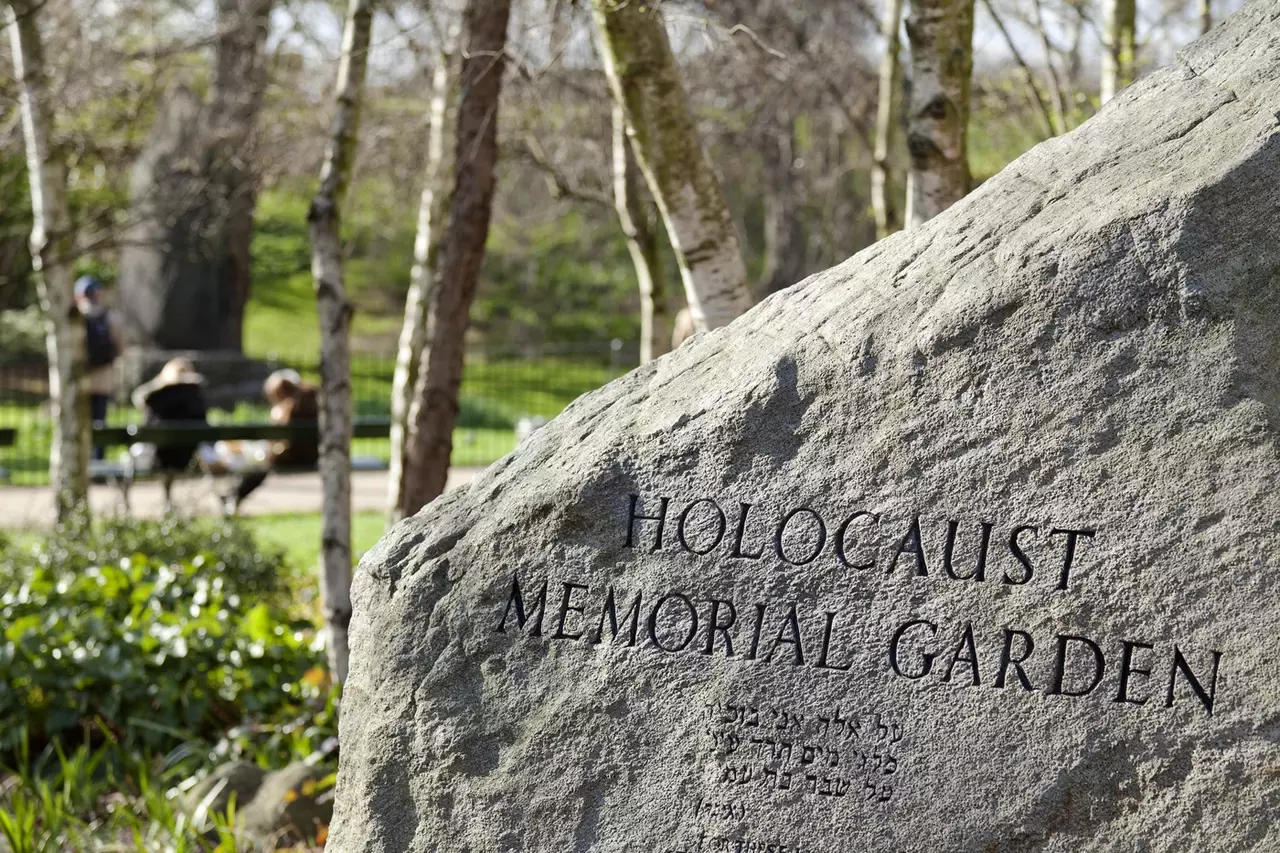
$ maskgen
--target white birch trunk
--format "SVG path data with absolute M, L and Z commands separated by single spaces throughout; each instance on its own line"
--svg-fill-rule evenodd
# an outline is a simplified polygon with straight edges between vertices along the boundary
M 654 237 L 641 220 L 642 213 L 636 195 L 634 162 L 629 150 L 625 115 L 621 107 L 615 103 L 613 110 L 612 164 L 613 176 L 613 195 L 615 208 L 637 278 L 640 300 L 641 316 L 640 361 L 645 364 L 666 352 L 670 342 L 669 315 L 661 282 L 661 270 L 657 268 Z
M 33 218 L 30 248 L 44 320 L 54 432 L 50 455 L 50 479 L 55 498 L 56 521 L 62 523 L 87 519 L 89 440 L 88 400 L 81 388 L 85 371 L 85 342 L 82 322 L 74 303 L 72 266 L 74 243 L 66 197 L 67 169 L 51 148 L 52 117 L 43 47 L 38 21 L 42 0 L 11 0 L 8 19 L 15 76 L 19 86 Z
M 592 0 L 602 60 L 616 101 L 623 106 L 635 155 L 663 219 L 680 268 L 688 305 L 696 330 L 701 331 L 726 325 L 747 310 L 752 302 L 739 240 L 718 180 L 698 140 L 694 118 L 678 73 L 661 14 L 654 4 L 622 0 Z
M 349 337 L 351 309 L 345 295 L 340 236 L 340 213 L 355 155 L 359 120 L 363 100 L 372 20 L 372 0 L 350 0 L 336 87 L 336 108 L 321 173 L 320 186 L 308 213 L 314 279 L 321 335 L 320 452 L 319 465 L 323 486 L 322 518 L 321 585 L 328 663 L 334 680 L 345 681 L 348 665 L 348 629 L 351 616 L 350 588 L 352 572 L 350 459 L 352 420 Z
M 911 45 L 912 89 L 909 117 L 908 146 L 911 158 L 908 186 L 907 227 L 917 226 L 944 211 L 968 192 L 970 179 L 967 158 L 967 130 L 972 69 L 972 46 L 974 19 L 974 0 L 912 0 L 912 11 L 906 25 Z
M 1136 0 L 1103 0 L 1102 18 L 1101 85 L 1101 103 L 1106 104 L 1123 88 L 1133 81 L 1136 46 Z
M 901 61 L 900 31 L 904 0 L 888 0 L 882 25 L 882 33 L 885 43 L 884 54 L 880 64 L 874 159 L 872 174 L 872 200 L 878 238 L 882 239 L 902 227 L 901 208 L 894 183 L 892 158 L 900 124 L 903 94 L 903 73 Z
M 438 223 L 440 219 L 439 186 L 444 156 L 444 132 L 450 87 L 452 56 L 448 51 L 439 54 L 433 75 L 424 181 L 419 207 L 410 286 L 406 298 L 404 319 L 399 341 L 392 390 L 391 439 L 388 502 L 388 525 L 401 519 L 403 499 L 406 454 L 413 422 L 411 411 L 419 362 L 426 340 L 426 311 L 434 278 L 434 265 Z

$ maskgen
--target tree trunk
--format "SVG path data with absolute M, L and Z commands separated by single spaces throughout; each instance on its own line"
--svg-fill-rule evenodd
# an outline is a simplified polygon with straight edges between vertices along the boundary
M 44 0 L 10 0 L 9 28 L 15 76 L 19 86 L 33 220 L 30 248 L 44 320 L 54 432 L 50 453 L 50 478 L 55 498 L 55 520 L 62 524 L 87 519 L 89 436 L 88 397 L 81 392 L 85 368 L 85 343 L 82 321 L 74 303 L 72 265 L 74 244 L 67 201 L 67 168 L 53 150 L 51 140 L 52 119 L 43 46 L 37 18 Z
M 361 108 L 363 100 L 372 20 L 372 0 L 350 0 L 336 85 L 336 108 L 322 168 L 319 188 L 308 213 L 314 279 L 321 336 L 320 443 L 319 465 L 323 489 L 322 513 L 321 594 L 324 610 L 327 658 L 332 676 L 340 682 L 346 679 L 348 660 L 348 628 L 351 616 L 350 589 L 352 566 L 351 525 L 350 454 L 352 419 L 349 335 L 351 309 L 345 294 L 340 236 L 340 212 L 354 161 Z
M 425 307 L 429 305 L 439 241 L 440 203 L 440 185 L 444 155 L 444 131 L 449 97 L 452 60 L 451 50 L 438 55 L 434 71 L 429 115 L 424 184 L 420 200 L 410 286 L 406 298 L 404 319 L 399 341 L 392 390 L 391 440 L 388 505 L 388 523 L 393 524 L 401 518 L 406 469 L 405 457 L 410 438 L 412 422 L 410 418 L 420 357 L 426 341 L 426 324 Z
M 962 198 L 969 191 L 970 177 L 967 160 L 967 130 L 973 57 L 974 0 L 913 0 L 911 14 L 906 26 L 911 46 L 912 82 L 908 144 L 911 160 L 908 187 L 907 226 L 914 227 L 934 217 Z
M 805 194 L 799 186 L 794 166 L 797 156 L 796 119 L 789 115 L 783 115 L 777 121 L 771 138 L 762 144 L 762 157 L 764 172 L 763 201 L 763 266 L 756 292 L 763 298 L 794 284 L 802 278 L 806 267 L 806 234 L 798 201 Z
M 1200 30 L 1201 34 L 1206 34 L 1212 29 L 1213 23 L 1212 0 L 1200 0 Z
M 448 223 L 440 251 L 436 280 L 428 301 L 427 340 L 415 383 L 414 408 L 401 503 L 401 516 L 410 516 L 443 492 L 449 469 L 453 433 L 459 409 L 458 396 L 463 371 L 465 338 L 491 218 L 497 156 L 497 116 L 505 58 L 506 34 L 512 0 L 469 0 L 464 15 L 464 46 L 456 121 L 455 180 L 449 203 Z
M 740 243 L 720 185 L 698 140 L 693 114 L 682 85 L 660 12 L 654 4 L 622 0 L 592 0 L 603 63 L 616 101 L 623 106 L 634 151 L 651 193 L 660 210 L 678 262 L 692 319 L 698 331 L 724 326 L 750 308 L 751 298 Z
M 899 185 L 894 179 L 894 164 L 892 160 L 899 132 L 904 91 L 901 57 L 900 32 L 904 0 L 888 0 L 882 25 L 885 49 L 880 68 L 873 170 L 872 175 L 872 200 L 878 240 L 902 228 L 902 211 L 898 193 Z
M 1101 95 L 1101 101 L 1104 105 L 1123 88 L 1133 81 L 1136 45 L 1136 0 L 1103 0 Z
M 220 255 L 226 265 L 222 273 L 226 300 L 223 308 L 221 342 L 226 349 L 242 350 L 244 313 L 252 288 L 251 248 L 258 183 L 255 152 L 257 121 L 266 85 L 266 45 L 273 0 L 218 0 L 218 35 L 215 51 L 215 69 L 210 114 L 210 128 L 214 136 L 211 153 L 213 179 L 226 195 L 225 223 L 221 235 L 225 245 Z
M 640 361 L 646 363 L 667 352 L 670 342 L 670 317 L 660 261 L 657 255 L 658 246 L 657 235 L 639 197 L 636 164 L 628 143 L 625 115 L 621 107 L 615 103 L 613 110 L 612 164 L 613 176 L 613 192 L 615 208 L 636 275 L 639 289 L 641 314 Z

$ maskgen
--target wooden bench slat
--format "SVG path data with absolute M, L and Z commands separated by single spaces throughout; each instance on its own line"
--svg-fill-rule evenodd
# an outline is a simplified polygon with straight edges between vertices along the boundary
M 286 440 L 316 436 L 319 426 L 314 422 L 285 425 L 253 423 L 209 425 L 197 423 L 170 422 L 156 425 L 132 425 L 124 427 L 101 427 L 93 429 L 93 445 L 100 447 L 125 445 L 142 442 L 160 445 L 171 444 L 195 444 L 234 440 Z M 353 428 L 353 438 L 384 438 L 390 435 L 390 419 L 356 419 Z

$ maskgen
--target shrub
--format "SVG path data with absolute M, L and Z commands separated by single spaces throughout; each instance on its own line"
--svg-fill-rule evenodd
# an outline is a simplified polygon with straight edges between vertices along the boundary
M 35 745 L 109 735 L 158 748 L 188 737 L 208 737 L 248 720 L 289 718 L 317 691 L 305 687 L 322 661 L 311 622 L 291 619 L 281 607 L 286 593 L 280 576 L 283 559 L 279 553 L 263 553 L 244 529 L 224 523 L 136 522 L 115 521 L 76 538 L 60 531 L 25 546 L 0 543 L 0 694 L 0 751 L 12 753 L 24 728 Z
M 0 311 L 0 354 L 12 357 L 42 357 L 46 356 L 44 323 L 39 307 L 34 305 L 18 310 Z

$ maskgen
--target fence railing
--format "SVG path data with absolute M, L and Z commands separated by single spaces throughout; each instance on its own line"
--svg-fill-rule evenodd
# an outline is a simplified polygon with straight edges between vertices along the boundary
M 573 399 L 604 384 L 634 365 L 634 357 L 616 344 L 506 348 L 489 346 L 469 348 L 460 396 L 460 413 L 454 435 L 454 466 L 486 466 L 514 448 L 519 430 L 555 416 Z M 47 367 L 41 360 L 0 362 L 0 429 L 14 429 L 16 441 L 0 448 L 0 485 L 42 485 L 48 482 L 49 449 L 52 437 Z M 206 375 L 212 404 L 209 419 L 212 424 L 267 422 L 270 408 L 260 392 L 260 379 L 274 369 L 293 368 L 307 381 L 319 382 L 319 363 L 315 357 L 270 353 L 266 357 L 239 361 L 239 367 L 229 364 L 231 357 L 204 353 L 195 358 L 197 369 Z M 352 387 L 356 418 L 385 418 L 390 416 L 394 355 L 358 353 L 352 357 Z M 106 425 L 119 427 L 142 422 L 142 415 L 127 401 L 131 387 L 119 387 L 107 414 Z M 352 456 L 385 460 L 390 456 L 388 438 L 357 438 L 353 443 Z M 237 376 L 240 392 L 230 395 L 220 392 L 218 385 L 226 382 L 225 373 Z M 164 360 L 163 354 L 147 354 L 147 380 Z

